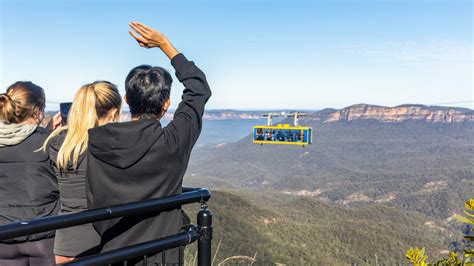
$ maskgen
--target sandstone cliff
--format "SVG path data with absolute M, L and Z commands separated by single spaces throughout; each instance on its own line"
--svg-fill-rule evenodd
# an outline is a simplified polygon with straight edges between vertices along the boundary
M 474 121 L 474 110 L 464 108 L 435 106 L 415 105 L 402 105 L 394 107 L 388 107 L 364 104 L 357 104 L 339 110 L 333 109 L 325 109 L 312 114 L 309 118 L 313 120 L 317 120 L 326 122 L 343 121 L 349 121 L 361 119 L 372 119 L 387 122 L 399 122 L 407 120 L 419 120 L 429 122 L 437 122 L 448 123 L 470 121 Z

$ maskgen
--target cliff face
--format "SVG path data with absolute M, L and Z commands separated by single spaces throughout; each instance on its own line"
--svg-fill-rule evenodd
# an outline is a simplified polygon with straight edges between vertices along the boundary
M 372 119 L 387 122 L 399 122 L 407 120 L 419 120 L 429 122 L 454 123 L 455 122 L 474 121 L 474 111 L 466 108 L 446 107 L 418 105 L 404 105 L 393 107 L 387 107 L 363 104 L 358 104 L 338 110 L 332 109 L 325 109 L 315 113 L 310 117 L 314 120 L 327 122 L 344 121 L 349 121 L 361 119 Z

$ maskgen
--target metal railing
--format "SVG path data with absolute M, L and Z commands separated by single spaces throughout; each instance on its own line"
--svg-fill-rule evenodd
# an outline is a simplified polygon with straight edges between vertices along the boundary
M 47 231 L 60 229 L 95 222 L 116 218 L 146 214 L 152 212 L 158 212 L 170 210 L 181 207 L 183 205 L 197 202 L 201 203 L 201 208 L 197 215 L 197 225 L 192 225 L 184 232 L 173 235 L 163 238 L 86 257 L 62 265 L 104 265 L 116 263 L 122 263 L 127 266 L 127 260 L 143 257 L 143 265 L 147 265 L 147 255 L 163 252 L 162 263 L 166 264 L 164 255 L 166 250 L 185 246 L 197 240 L 198 244 L 198 266 L 211 266 L 212 217 L 212 213 L 207 207 L 207 201 L 211 198 L 211 193 L 208 189 L 202 188 L 184 188 L 181 194 L 154 199 L 102 208 L 89 210 L 72 214 L 45 217 L 11 224 L 0 225 L 0 240 L 8 239 Z M 179 261 L 181 265 L 184 259 L 180 251 Z

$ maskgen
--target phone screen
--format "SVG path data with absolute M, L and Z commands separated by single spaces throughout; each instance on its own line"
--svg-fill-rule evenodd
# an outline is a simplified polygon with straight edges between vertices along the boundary
M 72 104 L 72 102 L 66 102 L 64 103 L 60 103 L 61 122 L 62 125 L 66 125 L 67 124 L 67 120 L 68 114 Z

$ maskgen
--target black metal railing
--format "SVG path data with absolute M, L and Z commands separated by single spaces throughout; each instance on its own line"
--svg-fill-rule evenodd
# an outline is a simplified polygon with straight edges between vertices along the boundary
M 211 193 L 208 189 L 202 188 L 184 188 L 181 194 L 143 201 L 84 211 L 78 213 L 46 217 L 15 223 L 4 225 L 0 225 L 0 240 L 13 238 L 47 231 L 54 230 L 116 218 L 170 210 L 180 207 L 184 205 L 197 202 L 201 203 L 201 208 L 197 215 L 197 225 L 192 225 L 184 232 L 159 239 L 83 258 L 63 265 L 104 265 L 116 263 L 123 263 L 127 266 L 127 261 L 133 259 L 143 257 L 144 266 L 146 262 L 147 255 L 163 252 L 164 255 L 166 250 L 185 246 L 197 240 L 198 244 L 198 266 L 211 266 L 212 217 L 212 213 L 207 207 L 207 201 L 211 198 Z M 180 251 L 180 265 L 185 260 Z M 167 263 L 162 260 L 163 265 Z

